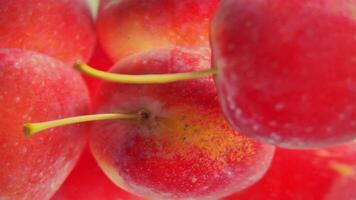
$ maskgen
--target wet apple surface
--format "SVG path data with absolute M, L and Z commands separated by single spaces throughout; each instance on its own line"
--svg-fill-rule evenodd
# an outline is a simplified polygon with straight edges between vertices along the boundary
M 356 83 L 356 65 L 355 61 L 356 49 L 356 27 L 355 12 L 356 2 L 347 0 L 269 0 L 265 1 L 257 0 L 225 0 L 219 5 L 212 24 L 212 43 L 214 66 L 218 68 L 217 83 L 222 108 L 231 125 L 245 134 L 264 142 L 288 148 L 311 148 L 328 146 L 346 142 L 356 138 Z
M 0 49 L 0 156 L 0 199 L 17 199 L 21 200 L 44 199 L 50 198 L 59 187 L 74 166 L 86 141 L 86 127 L 82 125 L 77 125 L 58 128 L 30 138 L 24 136 L 22 128 L 23 124 L 29 121 L 43 121 L 88 113 L 89 100 L 88 93 L 85 83 L 76 72 L 57 60 L 38 53 L 15 49 Z
M 198 79 L 169 84 L 133 85 L 127 84 L 105 83 L 99 88 L 94 107 L 95 112 L 100 113 L 116 112 L 125 113 L 145 113 L 142 119 L 130 121 L 111 121 L 92 122 L 90 144 L 94 156 L 105 173 L 119 186 L 135 194 L 151 199 L 188 199 L 192 198 L 209 199 L 217 199 L 245 188 L 259 180 L 268 167 L 272 158 L 274 147 L 262 144 L 241 135 L 229 127 L 220 110 L 212 77 Z M 111 71 L 127 74 L 151 74 L 170 73 L 208 69 L 210 65 L 210 52 L 208 48 L 188 49 L 178 48 L 156 50 L 126 58 L 117 64 Z
M 89 10 L 84 0 L 5 0 L 0 2 L 0 48 L 19 48 L 38 51 L 61 60 L 71 65 L 78 59 L 86 61 L 90 58 L 92 52 L 95 44 L 95 32 L 93 20 Z
M 0 48 L 20 48 L 32 50 L 0 49 L 0 200 L 141 200 L 145 199 L 192 200 L 354 200 L 356 196 L 356 163 L 355 122 L 356 88 L 355 41 L 356 25 L 355 16 L 356 0 L 167 0 L 100 0 L 100 8 L 95 11 L 95 0 L 8 0 L 0 2 Z M 87 6 L 88 1 L 91 5 L 92 17 Z M 79 154 L 85 149 L 78 163 Z

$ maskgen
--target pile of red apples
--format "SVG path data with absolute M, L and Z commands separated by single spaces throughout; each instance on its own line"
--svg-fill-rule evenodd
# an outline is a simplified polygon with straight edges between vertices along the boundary
M 99 2 L 82 0 L 0 0 L 0 200 L 218 200 L 356 200 L 356 0 L 103 0 Z

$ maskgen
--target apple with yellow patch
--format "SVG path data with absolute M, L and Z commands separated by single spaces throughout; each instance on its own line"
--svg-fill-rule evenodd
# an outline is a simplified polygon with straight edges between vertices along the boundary
M 266 145 L 241 135 L 229 126 L 220 109 L 214 82 L 212 77 L 198 79 L 167 84 L 137 85 L 129 84 L 103 83 L 98 91 L 94 107 L 96 113 L 142 113 L 142 119 L 138 120 L 125 121 L 111 120 L 94 122 L 91 131 L 91 140 L 90 145 L 94 156 L 103 170 L 115 184 L 135 194 L 150 199 L 217 199 L 241 190 L 251 185 L 261 178 L 269 166 L 274 153 L 274 146 Z M 163 74 L 210 69 L 210 50 L 205 48 L 194 49 L 176 48 L 160 49 L 128 57 L 117 64 L 110 72 L 116 73 L 129 74 Z
M 210 21 L 219 0 L 167 0 L 163 1 L 157 0 L 102 0 L 100 6 L 97 23 L 98 39 L 106 51 L 115 61 L 132 54 L 160 47 L 170 47 L 178 45 L 183 46 L 199 46 L 204 45 L 208 47 L 209 43 Z

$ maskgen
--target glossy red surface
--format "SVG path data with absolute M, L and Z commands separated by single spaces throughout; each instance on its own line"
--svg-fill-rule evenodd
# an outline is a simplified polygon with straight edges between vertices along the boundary
M 234 127 L 247 135 L 265 142 L 289 148 L 302 148 L 327 146 L 351 140 L 356 137 L 356 64 L 355 60 L 356 50 L 356 25 L 355 14 L 356 2 L 347 0 L 269 0 L 265 1 L 255 0 L 226 0 L 220 5 L 212 24 L 212 41 L 214 66 L 218 67 L 217 85 L 222 108 L 227 118 Z
M 146 111 L 150 113 L 148 119 L 128 121 L 111 121 L 94 122 L 91 131 L 90 145 L 95 158 L 106 174 L 118 185 L 135 194 L 151 199 L 184 199 L 191 198 L 214 199 L 231 194 L 236 191 L 244 189 L 258 180 L 268 168 L 274 152 L 274 147 L 262 144 L 244 137 L 230 128 L 221 113 L 213 80 L 209 77 L 194 80 L 162 85 L 137 85 L 105 83 L 100 87 L 94 108 L 97 113 L 121 112 L 128 113 Z M 110 71 L 131 74 L 169 73 L 207 69 L 210 65 L 210 52 L 207 48 L 195 49 L 171 48 L 173 49 L 162 49 L 136 55 L 123 60 Z
M 264 177 L 256 184 L 251 187 L 228 198 L 223 200 L 259 200 L 263 199 L 274 200 L 351 200 L 356 197 L 356 142 L 345 144 L 333 148 L 313 150 L 295 150 L 277 149 L 275 156 L 270 168 Z
M 71 66 L 78 59 L 85 61 L 89 60 L 95 44 L 95 34 L 93 20 L 87 5 L 84 0 L 15 0 L 3 0 L 0 4 L 0 48 L 22 48 L 37 51 L 59 59 Z
M 141 52 L 160 47 L 185 46 L 209 46 L 209 34 L 210 20 L 214 12 L 219 0 L 168 0 L 164 1 L 156 0 L 120 0 L 122 1 L 103 0 L 101 4 L 98 16 L 97 25 L 98 38 L 106 51 L 115 61 L 132 54 Z
M 67 126 L 49 130 L 32 137 L 25 137 L 22 128 L 24 123 L 45 121 L 83 114 L 87 114 L 89 102 L 88 92 L 85 83 L 78 74 L 61 62 L 41 54 L 15 49 L 0 49 L 0 156 L 0 199 L 28 200 L 39 199 L 49 199 L 59 187 L 74 166 L 84 146 L 86 139 L 85 133 L 87 129 L 82 125 Z

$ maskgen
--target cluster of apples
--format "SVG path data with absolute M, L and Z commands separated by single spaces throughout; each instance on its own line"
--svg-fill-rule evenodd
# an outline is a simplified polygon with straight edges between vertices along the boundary
M 96 18 L 92 15 L 85 0 L 7 0 L 0 3 L 0 199 L 9 200 L 64 200 L 165 199 L 286 200 L 332 200 L 356 198 L 356 47 L 356 1 L 348 0 L 101 0 Z M 85 82 L 79 72 L 84 73 Z

